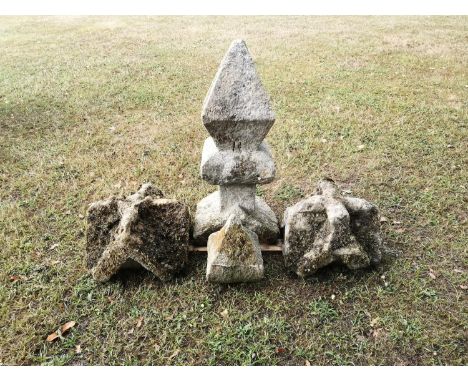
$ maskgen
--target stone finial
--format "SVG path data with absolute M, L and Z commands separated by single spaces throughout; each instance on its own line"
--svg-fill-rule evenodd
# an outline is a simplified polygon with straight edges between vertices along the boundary
M 333 262 L 340 262 L 352 269 L 362 268 L 380 262 L 382 255 L 382 244 L 380 233 L 379 213 L 377 207 L 365 200 L 352 197 L 342 197 L 333 181 L 327 179 L 319 182 L 316 195 L 309 197 L 286 209 L 283 222 L 284 228 L 284 239 L 283 254 L 286 267 L 303 277 L 313 274 L 316 270 Z
M 201 177 L 209 183 L 218 185 L 219 189 L 199 202 L 197 206 L 193 236 L 196 243 L 205 244 L 210 234 L 221 229 L 230 215 L 236 215 L 247 229 L 254 231 L 262 242 L 275 242 L 279 235 L 278 222 L 273 212 L 267 204 L 256 195 L 256 184 L 272 182 L 275 175 L 275 168 L 269 147 L 263 140 L 274 122 L 274 115 L 266 92 L 256 72 L 254 64 L 244 41 L 236 40 L 231 45 L 220 66 L 203 105 L 202 120 L 211 137 L 207 138 L 204 145 L 200 169 Z
M 171 279 L 176 273 L 180 272 L 187 262 L 190 225 L 190 219 L 187 207 L 176 200 L 164 199 L 161 191 L 148 183 L 142 186 L 139 191 L 123 199 L 111 198 L 107 200 L 95 202 L 89 206 L 87 218 L 88 222 L 86 247 L 87 253 L 87 265 L 96 281 L 106 281 L 120 269 L 129 260 L 133 260 L 152 272 L 163 281 Z
M 236 40 L 232 43 L 221 64 L 205 99 L 202 112 L 202 122 L 220 149 L 236 150 L 240 151 L 249 148 L 256 149 L 263 140 L 274 122 L 275 118 L 268 96 L 257 74 L 253 60 L 243 40 Z
M 243 227 L 240 221 L 235 215 L 231 215 L 224 226 L 220 231 L 214 233 L 209 236 L 207 249 L 208 253 L 206 276 L 207 281 L 211 282 L 220 283 L 250 282 L 259 280 L 263 277 L 264 269 L 260 246 L 257 235 L 253 232 Z

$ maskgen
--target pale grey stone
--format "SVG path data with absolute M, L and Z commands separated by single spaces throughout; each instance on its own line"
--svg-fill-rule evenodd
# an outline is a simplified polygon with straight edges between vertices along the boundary
M 257 281 L 263 278 L 264 273 L 263 260 L 261 254 L 261 250 L 258 238 L 256 234 L 242 226 L 241 222 L 236 215 L 231 215 L 220 231 L 213 233 L 209 236 L 207 248 L 208 254 L 206 274 L 206 280 L 210 282 L 219 283 L 227 283 L 250 282 Z
M 164 198 L 163 192 L 156 187 L 150 183 L 144 183 L 137 192 L 128 196 L 124 201 L 128 204 L 134 203 L 138 201 L 143 200 L 145 197 L 150 196 L 154 199 Z
M 220 202 L 220 211 L 228 211 L 234 207 L 238 206 L 242 209 L 248 212 L 252 212 L 255 208 L 256 188 L 255 184 L 251 185 L 252 184 L 242 185 L 233 184 L 229 185 L 223 185 L 219 186 Z
M 212 137 L 206 139 L 203 149 L 200 170 L 201 175 L 204 180 L 211 184 L 262 184 L 271 182 L 275 176 L 275 167 L 269 147 L 266 142 L 262 142 L 256 150 L 248 151 L 242 149 L 238 150 L 219 150 Z
M 319 183 L 317 194 L 301 201 L 293 206 L 286 209 L 283 220 L 284 232 L 283 254 L 286 267 L 303 277 L 313 274 L 317 270 L 333 262 L 341 262 L 351 269 L 362 268 L 380 262 L 382 255 L 382 243 L 380 233 L 379 213 L 376 206 L 362 199 L 341 196 L 333 181 L 324 180 Z
M 106 201 L 92 203 L 88 211 L 87 244 L 87 265 L 95 280 L 103 282 L 107 280 L 120 269 L 134 261 L 152 272 L 163 281 L 169 280 L 182 270 L 187 262 L 190 226 L 190 219 L 188 209 L 185 205 L 175 200 L 162 198 L 162 193 L 150 184 L 144 184 L 138 192 L 124 199 L 112 198 Z
M 263 199 L 257 196 L 255 198 L 255 208 L 250 211 L 242 208 L 238 205 L 234 205 L 231 209 L 225 210 L 221 210 L 221 201 L 219 190 L 208 195 L 197 204 L 193 234 L 193 238 L 196 243 L 202 245 L 206 243 L 210 234 L 219 230 L 223 227 L 230 215 L 234 215 L 239 218 L 243 226 L 256 233 L 261 242 L 270 243 L 276 243 L 279 233 L 279 229 L 278 222 L 274 213 L 269 206 L 265 203 Z
M 257 74 L 253 60 L 243 40 L 237 40 L 232 43 L 221 64 L 204 101 L 202 116 L 203 123 L 219 148 L 225 150 L 255 150 L 260 144 L 273 124 L 275 119 L 274 113 L 270 104 L 269 98 Z
M 273 212 L 264 201 L 256 196 L 256 184 L 272 182 L 275 175 L 275 166 L 268 146 L 263 140 L 274 122 L 274 115 L 266 92 L 259 79 L 253 61 L 243 40 L 236 40 L 231 45 L 220 66 L 203 105 L 202 118 L 204 124 L 211 136 L 205 141 L 200 169 L 201 177 L 209 183 L 219 185 L 219 190 L 200 201 L 197 206 L 193 236 L 196 243 L 204 245 L 210 234 L 221 229 L 230 215 L 235 214 L 245 227 L 255 232 L 261 242 L 276 242 L 279 232 L 278 222 Z

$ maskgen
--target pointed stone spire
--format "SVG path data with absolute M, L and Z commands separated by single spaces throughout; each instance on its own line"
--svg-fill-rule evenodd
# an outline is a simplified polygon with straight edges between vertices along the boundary
M 202 112 L 202 122 L 220 149 L 256 149 L 268 133 L 275 120 L 275 116 L 270 104 L 269 98 L 257 74 L 253 60 L 243 40 L 235 40 L 231 45 L 221 64 L 205 99 Z
M 270 183 L 275 177 L 275 166 L 270 150 L 264 139 L 274 122 L 274 115 L 266 92 L 259 79 L 252 59 L 244 41 L 236 40 L 231 45 L 220 65 L 204 103 L 202 113 L 203 123 L 211 136 L 205 140 L 200 169 L 201 177 L 208 182 L 219 186 L 218 190 L 201 200 L 197 205 L 193 235 L 195 242 L 205 244 L 210 234 L 219 230 L 224 226 L 229 216 L 235 215 L 245 228 L 255 232 L 261 242 L 275 242 L 279 234 L 278 222 L 273 211 L 260 197 L 256 196 L 256 184 Z

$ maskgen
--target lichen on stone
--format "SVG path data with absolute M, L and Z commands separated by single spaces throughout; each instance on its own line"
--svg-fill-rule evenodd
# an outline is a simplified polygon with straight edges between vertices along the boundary
M 255 250 L 251 238 L 245 231 L 240 224 L 233 224 L 230 229 L 229 234 L 225 235 L 226 230 L 225 230 L 224 226 L 217 236 L 217 240 L 221 243 L 219 250 L 231 259 L 240 261 L 246 265 L 249 260 L 255 262 Z
M 249 282 L 258 280 L 263 277 L 263 261 L 261 254 L 260 245 L 256 234 L 242 226 L 235 214 L 231 216 L 221 230 L 210 235 L 208 242 L 208 255 L 206 276 L 207 281 L 221 283 Z
M 285 211 L 283 223 L 285 235 L 283 249 L 283 256 L 286 267 L 301 277 L 305 277 L 311 275 L 321 268 L 334 262 L 339 262 L 351 269 L 363 268 L 380 261 L 382 256 L 382 242 L 380 234 L 380 226 L 377 207 L 371 203 L 362 199 L 350 197 L 343 197 L 333 181 L 328 178 L 319 182 L 316 194 L 299 202 Z
M 129 260 L 133 260 L 156 275 L 160 279 L 164 281 L 169 280 L 182 270 L 187 261 L 190 220 L 187 207 L 181 203 L 171 199 L 164 199 L 161 191 L 149 183 L 143 185 L 138 192 L 126 198 L 113 198 L 91 204 L 88 213 L 87 242 L 87 265 L 96 281 L 106 281 L 114 274 Z

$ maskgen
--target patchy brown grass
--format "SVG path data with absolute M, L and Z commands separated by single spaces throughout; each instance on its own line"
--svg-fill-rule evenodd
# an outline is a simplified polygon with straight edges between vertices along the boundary
M 314 364 L 467 364 L 467 329 L 467 209 L 467 17 L 177 17 L 120 17 L 4 18 L 0 19 L 0 274 L 0 363 L 9 364 L 304 364 L 307 360 Z M 172 283 L 162 284 L 146 272 L 125 272 L 106 285 L 94 284 L 84 267 L 84 218 L 88 203 L 113 194 L 130 194 L 144 181 L 152 181 L 170 196 L 185 201 L 191 208 L 213 188 L 197 176 L 203 140 L 208 136 L 200 121 L 201 104 L 220 60 L 232 39 L 245 38 L 277 111 L 277 121 L 268 137 L 277 165 L 278 179 L 258 190 L 281 218 L 285 207 L 313 192 L 318 178 L 329 175 L 355 194 L 376 202 L 389 222 L 382 227 L 390 253 L 379 269 L 353 272 L 334 266 L 305 281 L 286 274 L 279 256 L 265 255 L 267 278 L 258 284 L 224 287 L 204 283 L 205 258 L 193 256 L 187 274 Z M 45 337 L 71 319 L 77 322 L 68 335 L 50 345 Z

